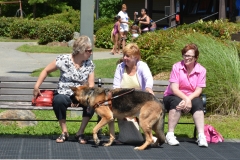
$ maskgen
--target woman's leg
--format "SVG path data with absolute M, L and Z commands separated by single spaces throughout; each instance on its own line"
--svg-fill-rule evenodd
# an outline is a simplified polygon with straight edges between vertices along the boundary
M 203 107 L 203 103 L 201 98 L 194 98 L 192 101 L 192 107 L 191 112 L 193 116 L 193 119 L 195 123 L 198 133 L 204 133 L 204 116 Z
M 62 132 L 60 136 L 55 140 L 58 142 L 63 142 L 67 139 L 68 135 L 69 137 L 67 128 L 66 123 L 66 116 L 67 106 L 68 108 L 71 104 L 71 101 L 69 97 L 65 95 L 61 94 L 58 94 L 54 96 L 53 101 L 53 109 L 56 116 L 59 122 L 59 124 L 61 128 Z
M 84 131 L 89 121 L 92 117 L 94 113 L 94 110 L 92 109 L 89 111 L 88 112 L 86 107 L 83 107 L 83 111 L 82 118 L 83 116 L 82 122 L 78 131 L 75 136 L 75 137 L 78 141 L 80 144 L 86 144 L 87 142 L 88 141 L 84 140 Z
M 163 98 L 164 105 L 166 109 L 167 109 L 169 113 L 168 122 L 168 131 L 166 137 L 166 142 L 170 145 L 179 145 L 179 143 L 174 135 L 174 131 L 177 124 L 181 116 L 181 111 L 176 110 L 176 106 L 181 102 L 181 98 L 178 97 L 173 95 L 171 95 Z
M 208 142 L 207 144 L 206 138 L 204 132 L 204 116 L 203 107 L 203 103 L 201 98 L 194 98 L 192 101 L 192 107 L 191 112 L 193 115 L 193 119 L 196 126 L 197 130 L 199 134 L 198 133 L 198 138 L 197 143 L 198 141 L 198 146 L 203 147 L 208 147 Z

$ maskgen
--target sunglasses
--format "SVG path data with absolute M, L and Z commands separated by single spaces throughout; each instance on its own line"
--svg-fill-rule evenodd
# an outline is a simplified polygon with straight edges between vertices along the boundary
M 85 52 L 92 53 L 92 49 L 88 50 L 85 50 Z

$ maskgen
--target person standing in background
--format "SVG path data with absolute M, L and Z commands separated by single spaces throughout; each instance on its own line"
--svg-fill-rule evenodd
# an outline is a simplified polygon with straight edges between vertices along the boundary
M 126 4 L 124 4 L 122 5 L 122 9 L 118 14 L 121 18 L 120 30 L 121 40 L 122 45 L 122 49 L 125 47 L 126 43 L 127 36 L 129 29 L 129 19 L 130 19 L 126 11 L 127 9 L 127 8 Z

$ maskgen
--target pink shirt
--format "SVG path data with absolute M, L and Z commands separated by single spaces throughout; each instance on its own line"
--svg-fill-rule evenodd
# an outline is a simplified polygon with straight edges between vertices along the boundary
M 190 75 L 188 77 L 187 71 L 184 65 L 184 62 L 182 61 L 175 63 L 172 68 L 169 81 L 171 83 L 175 83 L 179 84 L 179 90 L 183 92 L 187 96 L 192 94 L 195 91 L 196 87 L 200 87 L 202 88 L 206 87 L 206 69 L 198 63 L 196 63 L 194 68 Z M 170 87 L 170 83 L 164 93 L 164 96 L 173 95 L 173 93 Z

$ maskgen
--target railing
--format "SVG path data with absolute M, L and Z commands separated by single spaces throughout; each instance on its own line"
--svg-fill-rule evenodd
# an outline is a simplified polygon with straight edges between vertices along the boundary
M 153 21 L 156 23 L 161 21 L 172 16 L 176 15 L 176 13 L 175 13 L 171 15 L 170 15 L 156 21 Z
M 199 20 L 203 20 L 213 16 L 219 13 L 220 12 L 215 12 L 217 13 L 214 13 L 210 15 L 200 19 L 189 24 L 190 25 L 195 23 L 199 21 Z

